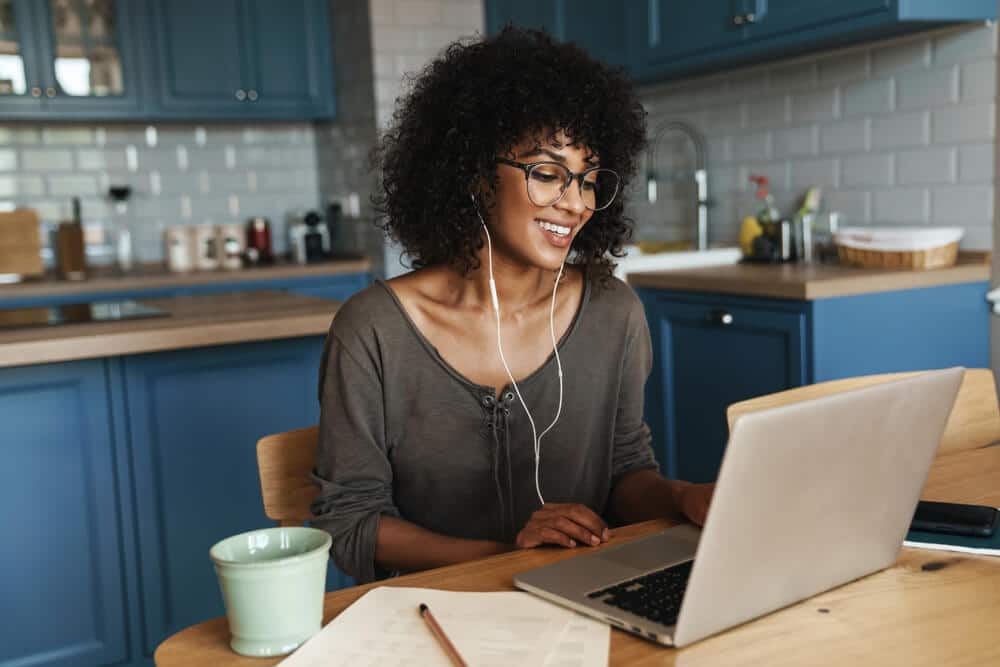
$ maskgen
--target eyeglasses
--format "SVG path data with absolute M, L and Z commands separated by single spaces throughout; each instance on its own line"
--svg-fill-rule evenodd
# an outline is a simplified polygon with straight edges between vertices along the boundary
M 619 175 L 614 170 L 595 167 L 577 174 L 560 163 L 548 161 L 525 163 L 497 157 L 496 162 L 521 169 L 525 174 L 529 199 L 537 206 L 549 206 L 561 201 L 573 180 L 577 181 L 582 201 L 587 209 L 598 211 L 606 208 L 611 205 L 618 191 L 620 183 Z

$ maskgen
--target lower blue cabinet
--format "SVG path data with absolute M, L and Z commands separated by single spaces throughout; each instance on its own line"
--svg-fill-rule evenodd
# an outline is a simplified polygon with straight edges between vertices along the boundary
M 712 481 L 715 477 L 727 440 L 725 409 L 729 404 L 751 396 L 765 394 L 804 384 L 806 365 L 805 355 L 806 317 L 801 307 L 722 298 L 689 298 L 654 290 L 640 290 L 649 321 L 655 364 L 646 392 L 647 416 L 663 471 L 669 477 L 699 482 Z
M 128 656 L 130 544 L 132 536 L 128 512 L 120 506 L 120 485 L 127 474 L 127 447 L 113 418 L 109 397 L 110 380 L 105 359 L 0 370 L 0 454 L 4 460 L 0 470 L 0 532 L 3 536 L 0 567 L 0 665 L 107 665 L 125 662 Z
M 662 470 L 669 477 L 697 482 L 715 480 L 728 437 L 726 407 L 735 402 L 815 382 L 872 374 L 960 366 L 972 368 L 989 366 L 989 311 L 985 298 L 988 282 L 978 282 L 805 301 L 638 288 L 646 312 L 652 339 L 654 366 L 646 388 L 646 415 Z
M 124 377 L 135 470 L 139 554 L 144 620 L 143 654 L 150 657 L 158 644 L 172 634 L 188 626 L 226 613 L 208 551 L 217 540 L 240 532 L 275 525 L 264 516 L 257 469 L 256 442 L 262 436 L 318 423 L 317 382 L 324 337 L 305 338 L 135 356 L 124 359 Z M 332 568 L 328 589 L 340 588 L 349 583 Z

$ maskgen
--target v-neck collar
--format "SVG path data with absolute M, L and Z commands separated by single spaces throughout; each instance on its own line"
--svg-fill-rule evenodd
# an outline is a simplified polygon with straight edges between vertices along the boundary
M 428 353 L 445 371 L 467 386 L 484 392 L 489 391 L 495 397 L 497 388 L 473 382 L 451 365 L 440 353 L 437 349 L 424 335 L 416 325 L 392 288 L 380 279 L 376 279 L 376 283 L 381 286 L 390 297 L 400 314 L 407 324 L 413 334 Z M 578 308 L 569 326 L 562 336 L 557 344 L 557 349 L 561 352 L 577 327 L 588 304 L 591 290 L 590 280 L 584 275 L 583 284 L 583 290 Z M 530 383 L 536 377 L 540 375 L 554 362 L 555 354 L 551 352 L 544 362 L 536 369 L 525 377 L 517 381 L 518 386 L 524 386 Z M 504 392 L 512 387 L 509 382 L 501 388 Z

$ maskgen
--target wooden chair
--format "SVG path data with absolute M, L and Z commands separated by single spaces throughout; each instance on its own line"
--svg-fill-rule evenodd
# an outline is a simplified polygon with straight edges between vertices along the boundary
M 985 447 L 1000 441 L 1000 411 L 997 400 L 997 392 L 993 374 L 990 369 L 967 369 L 954 406 L 947 424 L 936 456 L 941 456 L 967 450 Z M 778 406 L 907 377 L 916 373 L 892 373 L 835 380 L 797 388 L 763 396 L 732 404 L 727 408 L 727 418 L 730 430 L 739 416 L 758 410 Z
M 270 435 L 260 439 L 257 444 L 257 456 L 263 503 L 266 516 L 282 526 L 300 526 L 311 518 L 310 505 L 318 493 L 318 489 L 312 480 L 310 474 L 315 465 L 318 445 L 318 425 L 306 428 Z

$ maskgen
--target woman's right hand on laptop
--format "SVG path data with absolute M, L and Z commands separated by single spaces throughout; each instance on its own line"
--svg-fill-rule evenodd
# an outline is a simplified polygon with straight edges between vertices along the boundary
M 547 503 L 533 513 L 531 517 L 518 534 L 516 540 L 516 546 L 521 549 L 532 548 L 545 544 L 553 544 L 571 548 L 580 544 L 595 546 L 607 541 L 611 536 L 611 532 L 604 521 L 588 507 L 578 504 Z

